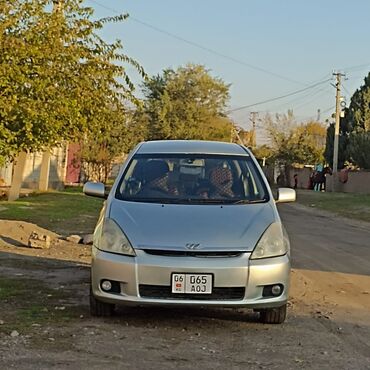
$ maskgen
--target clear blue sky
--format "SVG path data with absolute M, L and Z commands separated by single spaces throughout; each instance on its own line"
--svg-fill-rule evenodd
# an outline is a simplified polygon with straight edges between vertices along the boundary
M 347 72 L 348 80 L 344 81 L 344 94 L 349 99 L 354 90 L 360 86 L 364 77 L 370 70 L 370 0 L 228 0 L 86 0 L 85 4 L 94 8 L 98 17 L 113 15 L 117 12 L 130 14 L 132 18 L 122 23 L 109 25 L 101 33 L 106 40 L 122 39 L 126 53 L 140 62 L 148 74 L 153 75 L 168 67 L 176 68 L 189 62 L 204 64 L 216 76 L 231 84 L 230 109 L 287 94 L 331 77 L 333 69 Z M 240 111 L 232 115 L 239 125 L 249 128 L 249 111 L 270 112 L 284 112 L 290 107 L 299 119 L 317 118 L 317 108 L 322 110 L 321 120 L 329 116 L 335 103 L 335 90 L 328 82 L 291 97 Z M 213 50 L 230 58 L 228 59 L 193 46 L 137 22 L 144 22 L 161 30 Z M 141 82 L 134 71 L 130 69 L 130 73 L 135 83 Z M 248 64 L 272 73 L 267 73 L 251 68 Z

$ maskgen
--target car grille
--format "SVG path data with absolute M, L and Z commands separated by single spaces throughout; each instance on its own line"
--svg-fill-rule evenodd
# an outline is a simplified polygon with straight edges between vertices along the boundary
M 181 251 L 159 250 L 154 250 L 144 249 L 144 250 L 147 254 L 160 256 L 173 257 L 197 257 L 201 258 L 218 257 L 238 257 L 243 254 L 241 253 L 243 252 L 233 251 L 219 252 L 185 251 Z
M 245 287 L 241 287 L 221 288 L 214 287 L 211 294 L 193 294 L 171 293 L 171 286 L 151 285 L 139 285 L 140 296 L 144 298 L 165 299 L 173 299 L 196 300 L 221 300 L 219 301 L 228 300 L 242 300 L 245 295 Z

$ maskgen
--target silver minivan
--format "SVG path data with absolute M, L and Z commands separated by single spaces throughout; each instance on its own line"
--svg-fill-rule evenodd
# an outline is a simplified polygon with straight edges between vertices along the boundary
M 92 315 L 107 316 L 112 314 L 116 305 L 169 305 L 249 308 L 259 312 L 261 321 L 265 323 L 281 323 L 285 320 L 289 290 L 290 262 L 290 251 L 289 240 L 280 219 L 275 203 L 295 201 L 295 190 L 285 188 L 279 189 L 275 200 L 264 175 L 252 153 L 246 148 L 237 144 L 221 142 L 172 140 L 144 142 L 138 145 L 127 158 L 107 198 L 95 230 L 92 254 L 90 307 Z M 84 187 L 84 193 L 91 196 L 106 197 L 104 184 L 88 182 Z

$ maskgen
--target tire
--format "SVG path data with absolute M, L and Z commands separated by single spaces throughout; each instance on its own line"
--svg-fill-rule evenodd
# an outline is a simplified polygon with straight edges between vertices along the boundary
M 260 320 L 262 323 L 269 324 L 281 324 L 285 321 L 287 312 L 287 306 L 286 304 L 284 305 L 276 308 L 266 309 L 260 312 Z
M 92 316 L 101 317 L 108 317 L 113 315 L 114 311 L 114 304 L 112 304 L 100 301 L 95 298 L 93 294 L 91 288 L 90 291 L 90 313 Z

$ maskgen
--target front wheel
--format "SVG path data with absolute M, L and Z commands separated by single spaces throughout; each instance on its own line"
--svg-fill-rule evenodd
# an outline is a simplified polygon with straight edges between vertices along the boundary
M 114 312 L 114 304 L 112 304 L 100 301 L 95 298 L 92 292 L 92 289 L 90 289 L 90 313 L 92 316 L 101 317 L 105 317 L 112 316 Z
M 286 318 L 287 310 L 287 304 L 284 305 L 280 307 L 279 307 L 262 310 L 260 313 L 260 320 L 262 323 L 269 324 L 280 324 L 284 322 Z

